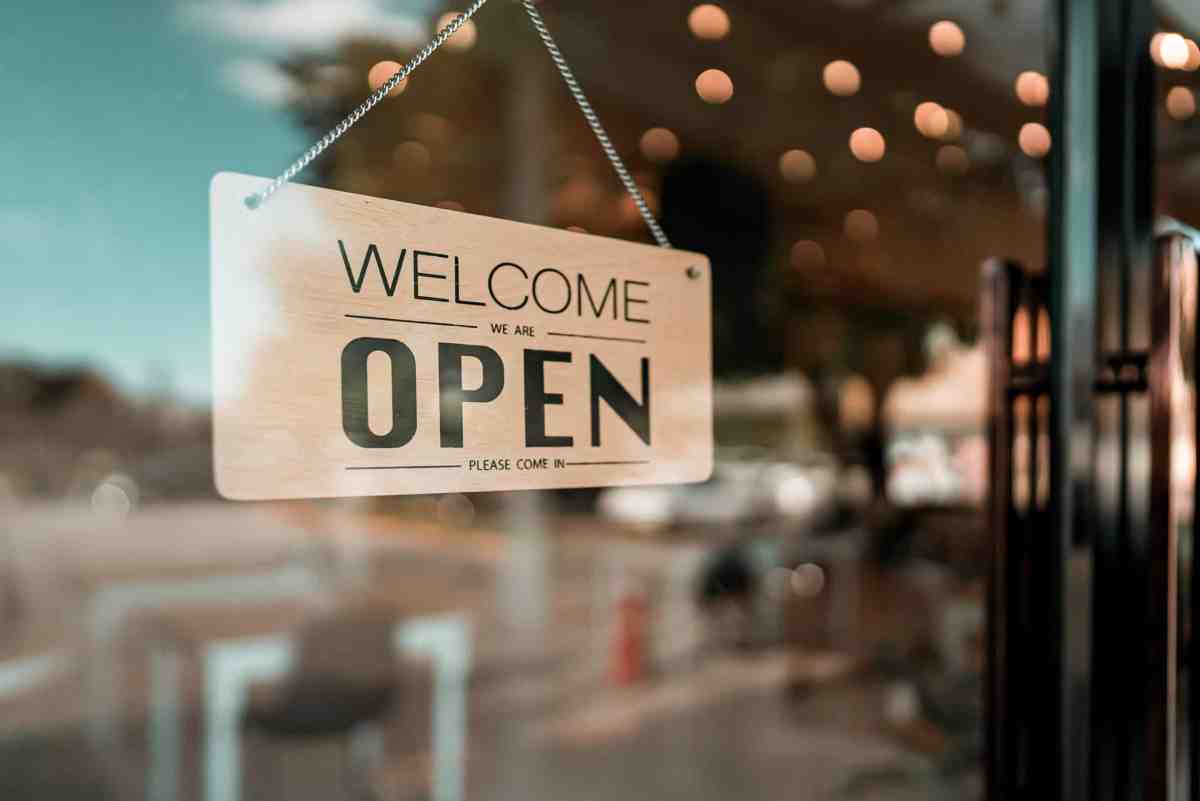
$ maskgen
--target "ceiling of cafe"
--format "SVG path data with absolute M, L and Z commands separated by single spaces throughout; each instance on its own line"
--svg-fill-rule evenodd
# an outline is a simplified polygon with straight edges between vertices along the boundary
M 1022 130 L 1045 122 L 1045 107 L 1019 100 L 1014 84 L 1021 72 L 1046 72 L 1046 0 L 731 0 L 719 3 L 731 24 L 727 36 L 705 40 L 688 29 L 695 0 L 657 0 L 653 3 L 541 1 L 545 18 L 625 159 L 653 199 L 673 166 L 649 157 L 638 142 L 648 128 L 668 128 L 679 141 L 679 163 L 701 158 L 745 173 L 766 188 L 770 220 L 763 225 L 768 289 L 783 288 L 781 303 L 941 311 L 964 320 L 974 317 L 981 263 L 989 257 L 1012 258 L 1037 269 L 1044 259 L 1045 160 L 1022 152 Z M 490 5 L 478 16 L 475 47 L 440 54 L 421 68 L 400 102 L 384 104 L 335 150 L 337 157 L 323 166 L 338 174 L 335 185 L 414 201 L 444 203 L 479 213 L 522 215 L 505 197 L 507 182 L 499 177 L 521 158 L 506 142 L 537 152 L 530 157 L 550 165 L 544 189 L 548 222 L 608 235 L 645 236 L 604 159 L 518 6 Z M 1200 123 L 1169 120 L 1160 103 L 1161 206 L 1187 220 L 1200 221 Z M 400 57 L 392 43 L 367 41 L 345 50 L 346 75 L 361 76 L 379 59 Z M 339 98 L 309 121 L 322 131 L 361 99 L 361 77 L 331 95 Z M 698 97 L 696 77 L 708 69 L 722 70 L 733 84 L 729 102 L 713 104 Z M 952 19 L 966 37 L 960 55 L 938 55 L 930 44 L 931 24 Z M 913 112 L 930 101 L 957 116 L 961 130 L 919 132 Z M 824 84 L 824 70 L 834 60 L 850 61 L 859 78 L 857 91 L 839 97 Z M 851 153 L 851 136 L 863 127 L 876 130 L 886 146 L 881 160 L 865 162 Z M 392 153 L 404 136 L 418 140 L 424 167 L 409 170 Z M 523 86 L 533 72 L 550 106 L 537 124 Z M 1160 71 L 1160 95 L 1175 83 L 1200 88 L 1200 72 Z M 516 119 L 518 137 L 496 135 Z M 867 236 L 861 235 L 863 215 L 870 217 Z
M 1024 125 L 1045 122 L 1045 107 L 1027 106 L 1015 95 L 1014 82 L 1023 71 L 1046 72 L 1046 0 L 809 0 L 739 0 L 721 3 L 732 21 L 729 36 L 710 42 L 691 35 L 686 21 L 694 3 L 687 0 L 660 0 L 654 4 L 612 3 L 596 14 L 596 5 L 545 1 L 546 18 L 600 108 L 610 104 L 634 109 L 648 125 L 664 126 L 678 133 L 684 151 L 715 153 L 755 172 L 769 182 L 778 211 L 776 259 L 787 270 L 787 244 L 801 239 L 819 242 L 826 257 L 814 269 L 839 276 L 843 296 L 853 302 L 876 298 L 891 304 L 935 303 L 970 315 L 976 305 L 979 267 L 985 258 L 1002 255 L 1039 267 L 1043 249 L 1044 161 L 1024 155 L 1017 141 Z M 941 139 L 922 135 L 914 124 L 914 108 L 923 101 L 933 101 L 961 115 L 963 133 Z M 1172 164 L 1183 165 L 1200 147 L 1194 132 L 1161 114 L 1160 132 Z M 861 89 L 851 97 L 834 96 L 822 83 L 822 69 L 835 58 L 851 61 L 861 74 Z M 734 96 L 722 106 L 703 103 L 692 86 L 698 74 L 711 67 L 725 71 L 733 80 Z M 960 56 L 945 58 L 932 51 L 928 37 L 931 23 L 950 18 L 965 32 L 966 45 Z M 880 131 L 886 142 L 885 158 L 872 164 L 855 159 L 848 144 L 852 132 L 865 125 Z M 791 149 L 802 149 L 813 156 L 817 170 L 810 180 L 791 184 L 780 175 L 779 158 Z M 856 208 L 870 210 L 879 220 L 879 235 L 872 243 L 847 242 L 845 215 Z M 969 160 L 967 171 L 939 169 L 939 151 L 948 145 L 963 148 Z M 1163 80 L 1193 84 L 1198 73 L 1171 73 Z M 1185 200 L 1177 186 L 1163 195 Z

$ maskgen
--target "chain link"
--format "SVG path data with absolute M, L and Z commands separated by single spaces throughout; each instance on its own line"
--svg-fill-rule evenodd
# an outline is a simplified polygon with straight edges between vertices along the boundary
M 544 22 L 533 0 L 520 0 L 579 108 L 617 175 L 632 199 L 655 240 L 661 247 L 670 248 L 671 244 L 645 199 L 639 187 L 621 158 Z
M 351 113 L 314 144 L 282 173 L 263 189 L 247 197 L 244 202 L 251 209 L 257 208 L 334 143 L 428 58 L 452 36 L 485 4 L 488 0 L 474 0 L 468 8 L 438 32 L 434 38 L 406 64 L 377 89 Z
M 429 43 L 354 110 L 262 190 L 246 197 L 245 202 L 250 209 L 256 209 L 333 144 L 452 36 L 488 1 L 474 0 L 469 7 L 441 30 Z M 636 182 L 624 163 L 544 22 L 533 0 L 520 0 L 538 34 L 606 156 L 656 241 L 661 247 L 670 248 L 671 244 L 649 206 Z

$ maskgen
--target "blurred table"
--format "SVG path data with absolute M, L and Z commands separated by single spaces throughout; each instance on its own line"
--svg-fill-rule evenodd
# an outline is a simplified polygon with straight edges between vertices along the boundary
M 117 636 L 122 624 L 137 613 L 158 610 L 171 605 L 206 603 L 241 605 L 270 602 L 288 598 L 309 599 L 321 586 L 320 575 L 304 564 L 254 566 L 197 576 L 138 578 L 104 583 L 92 593 L 86 617 L 89 662 L 87 678 L 87 692 L 89 708 L 89 735 L 94 746 L 103 754 L 115 756 L 119 745 L 119 708 L 121 681 Z
M 284 632 L 247 633 L 258 624 L 245 617 L 223 615 L 221 621 L 205 620 L 194 615 L 165 613 L 159 617 L 151 653 L 150 769 L 146 796 L 153 801 L 174 801 L 179 795 L 183 658 L 188 652 L 196 655 L 203 668 L 204 737 L 203 756 L 203 784 L 205 801 L 237 801 L 241 794 L 241 725 L 251 683 L 283 677 L 294 665 L 296 627 Z M 392 646 L 397 655 L 422 656 L 432 660 L 434 672 L 431 797 L 433 801 L 460 801 L 464 798 L 466 738 L 466 688 L 471 659 L 471 631 L 469 621 L 461 615 L 449 614 L 404 620 L 394 626 Z M 206 623 L 219 622 L 217 633 Z

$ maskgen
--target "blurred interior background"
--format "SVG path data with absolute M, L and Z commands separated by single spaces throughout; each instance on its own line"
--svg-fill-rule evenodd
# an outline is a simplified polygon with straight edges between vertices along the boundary
M 1045 262 L 1048 57 L 1044 0 L 851 0 L 621 3 L 542 1 L 542 13 L 674 245 L 710 255 L 714 270 L 717 471 L 705 485 L 255 504 L 219 501 L 211 481 L 207 181 L 219 169 L 271 176 L 341 119 L 460 10 L 433 0 L 129 0 L 70 12 L 46 3 L 2 11 L 0 88 L 18 113 L 0 136 L 0 304 L 0 797 L 47 799 L 323 799 L 904 798 L 981 798 L 987 466 L 984 353 L 978 339 L 981 264 L 996 256 L 1039 270 Z M 651 240 L 518 5 L 495 1 L 298 179 L 336 189 L 641 241 Z M 1163 227 L 1200 225 L 1200 5 L 1162 0 L 1151 54 L 1158 68 L 1156 213 Z

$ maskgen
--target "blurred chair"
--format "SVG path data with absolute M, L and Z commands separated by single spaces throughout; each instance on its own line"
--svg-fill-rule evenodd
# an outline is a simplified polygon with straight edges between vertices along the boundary
M 353 798 L 378 798 L 371 779 L 383 755 L 383 724 L 393 708 L 399 691 L 399 675 L 393 649 L 393 632 L 398 618 L 394 609 L 376 606 L 358 605 L 329 612 L 304 627 L 298 636 L 297 663 L 291 675 L 278 686 L 252 691 L 243 721 L 248 733 L 277 746 L 323 739 L 345 739 L 344 761 L 346 785 Z

